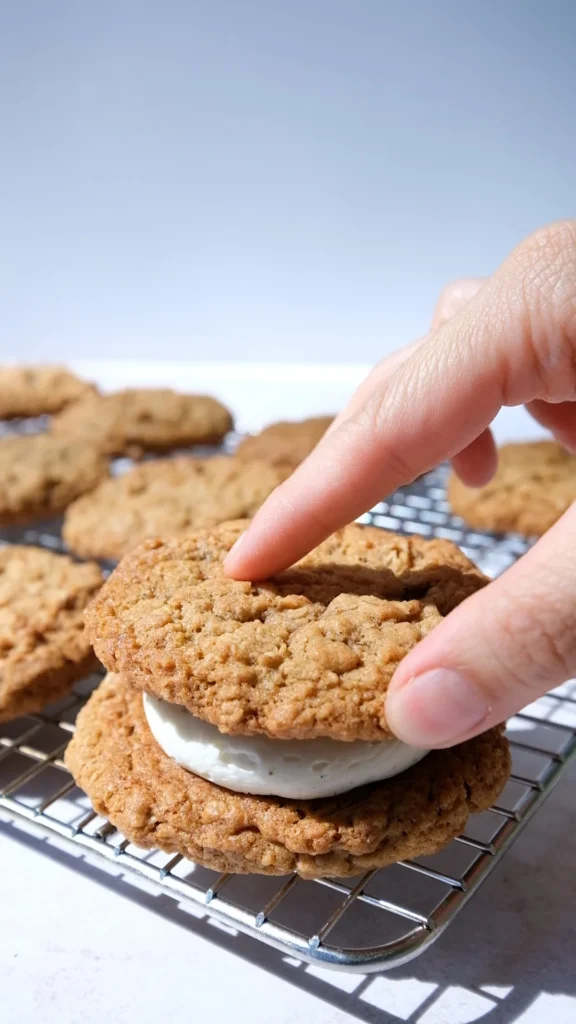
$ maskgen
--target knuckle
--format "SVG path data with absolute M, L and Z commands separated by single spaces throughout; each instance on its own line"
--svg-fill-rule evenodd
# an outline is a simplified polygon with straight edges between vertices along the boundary
M 439 327 L 453 318 L 478 291 L 483 281 L 475 278 L 464 278 L 451 281 L 440 291 L 435 307 L 433 321 L 433 327 Z
M 521 242 L 513 252 L 511 259 L 522 267 L 526 276 L 545 286 L 558 271 L 575 264 L 576 258 L 576 220 L 566 220 L 553 223 L 538 229 Z
M 385 394 L 366 404 L 360 415 L 361 428 L 377 440 L 380 458 L 387 477 L 395 482 L 394 486 L 411 482 L 421 471 L 416 465 L 412 445 L 402 446 L 397 443 L 392 443 L 387 439 L 390 432 L 390 421 L 387 397 Z
M 442 316 L 447 316 L 451 312 L 455 299 L 459 294 L 461 283 L 458 278 L 446 284 L 439 293 L 436 305 L 436 313 Z
M 513 681 L 520 689 L 533 690 L 535 683 L 541 682 L 552 685 L 573 675 L 576 661 L 576 640 L 573 624 L 573 604 L 559 599 L 557 590 L 546 584 L 541 587 L 536 583 L 530 594 L 520 596 L 516 593 L 510 596 L 500 617 L 500 631 L 507 654 L 507 670 L 512 673 Z
M 512 255 L 512 261 L 522 270 L 522 280 L 526 297 L 535 302 L 545 300 L 551 301 L 561 309 L 565 305 L 571 316 L 576 304 L 576 220 L 559 222 L 540 229 L 523 241 Z
M 545 400 L 557 401 L 572 397 L 576 390 L 576 219 L 554 223 L 538 230 L 523 241 L 514 251 L 504 267 L 506 276 L 510 274 L 515 285 L 512 290 L 519 298 L 522 332 L 522 354 L 524 365 L 532 368 L 533 378 L 539 382 L 539 396 Z
M 354 416 L 343 422 L 338 428 L 340 445 L 360 451 L 368 444 L 377 449 L 380 463 L 388 479 L 394 480 L 393 487 L 410 482 L 421 472 L 415 465 L 411 450 L 406 457 L 401 445 L 387 441 L 390 432 L 389 401 L 389 391 L 385 388 L 383 393 L 377 393 L 364 403 Z

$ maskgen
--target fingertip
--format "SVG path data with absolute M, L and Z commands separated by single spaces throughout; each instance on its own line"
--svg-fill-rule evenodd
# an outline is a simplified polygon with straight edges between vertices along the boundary
M 224 559 L 223 566 L 224 573 L 231 578 L 236 579 L 242 579 L 241 571 L 242 563 L 242 556 L 240 550 L 246 536 L 246 531 L 244 531 L 235 542 Z
M 258 511 L 243 534 L 238 539 L 228 553 L 223 564 L 224 573 L 235 580 L 252 581 L 267 579 L 292 564 L 301 553 L 293 550 L 299 538 L 294 537 L 292 528 L 293 522 L 289 503 L 281 492 L 284 485 L 281 485 L 267 500 Z
M 534 419 L 547 429 L 551 431 L 556 440 L 572 453 L 576 453 L 576 403 L 569 401 L 553 404 L 541 400 L 537 400 L 527 404 L 527 409 Z
M 230 578 L 241 581 L 247 581 L 251 582 L 268 578 L 280 569 L 285 567 L 282 563 L 282 550 L 275 541 L 274 534 L 254 521 L 241 536 L 230 550 L 223 563 L 224 573 Z
M 493 477 L 497 469 L 498 457 L 496 445 L 491 431 L 488 427 L 468 446 L 451 459 L 453 468 L 464 484 L 470 487 L 479 488 L 484 487 Z

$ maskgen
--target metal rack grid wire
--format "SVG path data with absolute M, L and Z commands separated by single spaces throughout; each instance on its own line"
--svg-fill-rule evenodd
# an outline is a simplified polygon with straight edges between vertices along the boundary
M 464 833 L 439 854 L 401 863 L 348 880 L 326 879 L 311 882 L 292 877 L 218 875 L 176 855 L 136 848 L 107 821 L 98 817 L 63 765 L 63 753 L 74 728 L 75 717 L 100 677 L 81 682 L 68 697 L 37 715 L 0 725 L 0 813 L 15 823 L 29 823 L 76 854 L 82 852 L 105 869 L 110 861 L 129 879 L 139 876 L 198 916 L 209 914 L 215 921 L 258 938 L 288 955 L 311 963 L 363 973 L 387 970 L 418 955 L 437 938 L 474 894 L 545 799 L 576 752 L 576 682 L 565 684 L 515 717 L 507 728 L 513 751 L 513 775 L 494 808 L 471 818 Z M 445 496 L 446 467 L 440 467 L 378 505 L 360 520 L 401 532 L 444 537 L 456 542 L 490 577 L 502 572 L 527 549 L 527 541 L 515 535 L 498 536 L 468 530 L 461 520 L 451 515 Z M 48 522 L 27 530 L 7 531 L 0 535 L 1 543 L 29 543 L 64 551 L 59 522 Z

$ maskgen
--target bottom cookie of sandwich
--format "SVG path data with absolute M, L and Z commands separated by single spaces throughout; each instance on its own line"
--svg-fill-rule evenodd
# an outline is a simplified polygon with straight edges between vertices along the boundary
M 487 810 L 502 790 L 510 774 L 510 750 L 500 727 L 449 750 L 435 751 L 399 776 L 353 790 L 334 798 L 306 801 L 235 793 L 196 776 L 172 761 L 156 743 L 147 724 L 141 694 L 117 676 L 109 674 L 79 715 L 76 732 L 66 752 L 66 763 L 79 786 L 88 794 L 97 813 L 107 817 L 132 843 L 178 853 L 217 871 L 282 875 L 296 872 L 305 878 L 350 876 L 397 861 L 435 853 L 461 833 L 471 812 Z

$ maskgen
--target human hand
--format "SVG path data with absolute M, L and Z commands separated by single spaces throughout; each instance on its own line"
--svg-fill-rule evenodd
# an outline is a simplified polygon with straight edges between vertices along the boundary
M 313 453 L 263 505 L 237 547 L 227 556 L 226 571 L 239 580 L 265 578 L 293 563 L 332 532 L 358 517 L 383 497 L 449 458 L 466 484 L 483 485 L 495 470 L 496 453 L 489 425 L 501 407 L 522 405 L 563 444 L 576 451 L 576 222 L 561 222 L 540 230 L 523 242 L 486 282 L 460 282 L 443 292 L 429 336 L 382 362 L 372 372 Z M 576 503 L 516 565 L 462 604 L 402 661 L 390 685 L 386 708 L 388 723 L 400 739 L 419 747 L 446 747 L 465 740 L 501 721 L 576 672 Z

